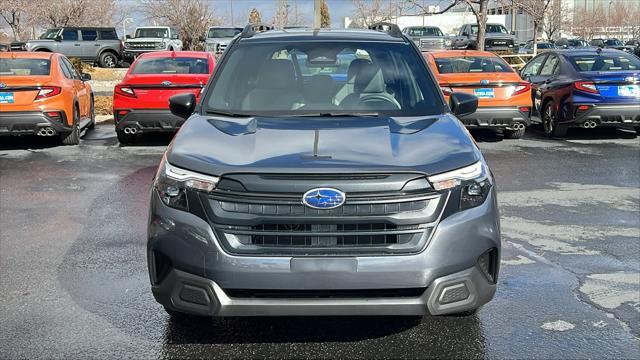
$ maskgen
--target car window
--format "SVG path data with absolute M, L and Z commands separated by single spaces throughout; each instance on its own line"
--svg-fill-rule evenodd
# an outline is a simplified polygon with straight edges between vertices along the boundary
M 408 31 L 408 35 L 411 36 L 419 37 L 434 36 L 444 36 L 440 29 L 439 28 L 431 27 L 420 27 L 418 28 L 410 28 Z
M 75 30 L 69 29 L 65 29 L 62 34 L 63 41 L 77 41 L 78 39 L 78 31 L 74 29 Z
M 242 29 L 234 28 L 212 28 L 208 30 L 208 38 L 231 38 L 238 34 L 242 31 Z
M 71 75 L 71 78 L 76 80 L 80 80 L 80 76 L 74 67 L 68 59 L 64 57 L 62 57 L 60 58 L 62 62 L 67 68 L 67 69 Z
M 640 70 L 640 59 L 630 54 L 619 53 L 607 54 L 602 54 L 574 55 L 568 55 L 568 57 L 573 66 L 579 71 L 598 71 L 600 72 L 626 70 Z
M 41 75 L 45 76 L 50 74 L 50 59 L 38 59 L 16 58 L 2 58 L 0 61 L 0 77 L 11 76 L 34 76 Z
M 135 34 L 135 38 L 164 38 L 168 37 L 168 33 L 167 35 L 168 30 L 165 28 L 137 28 Z
M 232 48 L 219 70 L 216 80 L 203 101 L 207 111 L 257 115 L 285 115 L 331 113 L 373 113 L 400 116 L 417 116 L 443 113 L 444 106 L 435 83 L 430 77 L 414 49 L 408 44 L 352 42 L 327 42 L 315 41 L 311 43 L 297 42 L 240 45 Z
M 50 29 L 48 30 L 40 36 L 40 39 L 53 39 L 59 34 L 60 30 L 61 29 L 57 28 L 55 29 Z
M 540 76 L 551 76 L 555 74 L 555 70 L 559 61 L 558 57 L 554 55 L 550 55 L 549 57 L 542 68 L 540 72 Z
M 169 57 L 165 58 L 147 58 L 139 59 L 135 64 L 131 72 L 133 74 L 207 74 L 209 71 L 209 66 L 208 59 L 204 58 L 180 57 Z
M 546 55 L 542 56 L 540 56 L 533 59 L 525 66 L 521 72 L 521 76 L 524 78 L 537 75 L 546 57 Z
M 500 72 L 513 72 L 512 68 L 503 60 L 496 57 L 467 56 L 465 57 L 452 57 L 436 58 L 435 60 L 438 72 L 442 74 L 449 73 L 465 73 Z
M 100 39 L 105 40 L 116 40 L 118 39 L 117 34 L 115 30 L 101 30 L 100 33 Z
M 97 36 L 98 34 L 96 30 L 81 30 L 81 33 L 83 41 L 93 41 L 97 40 Z
M 65 78 L 69 79 L 73 79 L 72 73 L 71 72 L 67 66 L 63 61 L 59 61 L 59 65 L 61 70 L 62 71 Z

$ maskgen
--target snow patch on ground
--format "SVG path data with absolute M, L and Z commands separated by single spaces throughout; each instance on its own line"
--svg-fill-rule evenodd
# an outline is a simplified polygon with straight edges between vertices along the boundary
M 558 320 L 554 322 L 548 322 L 541 324 L 541 328 L 545 330 L 556 331 L 561 331 L 559 332 L 570 330 L 574 328 L 575 326 L 571 323 L 562 320 Z

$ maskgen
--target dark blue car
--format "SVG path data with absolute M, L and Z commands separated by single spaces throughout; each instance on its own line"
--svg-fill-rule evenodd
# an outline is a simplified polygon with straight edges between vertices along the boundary
M 632 125 L 638 130 L 640 126 L 640 58 L 619 50 L 605 49 L 575 49 L 573 50 L 553 50 L 539 55 L 531 60 L 521 71 L 522 78 L 532 83 L 532 93 L 534 109 L 539 115 L 546 134 L 550 137 L 564 136 L 570 127 L 594 128 L 600 126 Z

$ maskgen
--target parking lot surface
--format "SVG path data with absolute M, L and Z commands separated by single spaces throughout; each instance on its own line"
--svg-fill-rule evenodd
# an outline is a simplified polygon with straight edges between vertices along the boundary
M 0 358 L 32 358 L 215 357 L 414 358 L 432 357 L 545 358 L 640 358 L 640 139 L 633 133 L 614 129 L 572 130 L 565 140 L 545 140 L 539 130 L 529 131 L 522 140 L 503 140 L 489 132 L 474 133 L 497 179 L 502 218 L 503 244 L 502 267 L 496 297 L 477 314 L 469 317 L 381 318 L 233 318 L 174 323 L 152 297 L 146 268 L 145 239 L 149 187 L 156 167 L 169 138 L 145 138 L 140 146 L 119 147 L 112 125 L 101 125 L 85 134 L 79 146 L 57 146 L 28 138 L 0 139 Z

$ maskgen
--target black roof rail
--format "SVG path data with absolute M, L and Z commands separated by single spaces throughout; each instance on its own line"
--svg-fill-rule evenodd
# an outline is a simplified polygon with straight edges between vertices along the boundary
M 257 33 L 271 30 L 275 27 L 262 24 L 247 24 L 244 28 L 239 37 L 242 38 L 249 38 L 256 34 Z
M 372 30 L 383 32 L 385 32 L 394 37 L 402 37 L 403 35 L 399 27 L 395 24 L 388 22 L 379 22 L 373 24 L 369 26 L 369 29 Z

